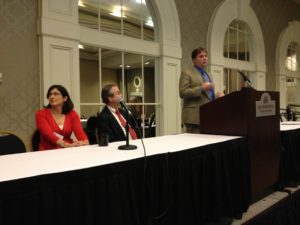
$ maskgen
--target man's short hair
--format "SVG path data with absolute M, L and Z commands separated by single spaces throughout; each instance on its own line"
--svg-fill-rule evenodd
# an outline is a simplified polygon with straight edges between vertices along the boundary
M 109 84 L 105 86 L 102 89 L 101 94 L 102 100 L 105 104 L 109 103 L 109 97 L 113 97 L 114 95 L 113 91 L 112 93 L 112 88 L 118 86 L 115 84 Z
M 197 47 L 199 48 L 194 49 L 191 54 L 191 58 L 194 59 L 198 56 L 197 55 L 204 51 L 205 52 L 207 53 L 207 50 L 206 49 L 202 47 Z

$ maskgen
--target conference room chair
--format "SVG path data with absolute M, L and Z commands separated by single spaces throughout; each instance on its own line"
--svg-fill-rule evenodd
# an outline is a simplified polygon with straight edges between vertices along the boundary
M 31 143 L 32 151 L 37 151 L 39 150 L 40 134 L 39 130 L 37 130 L 39 129 L 35 130 L 32 136 Z
M 149 126 L 148 129 L 148 133 L 147 137 L 155 137 L 155 125 L 154 127 L 155 123 L 155 113 L 152 113 L 150 116 Z
M 0 131 L 0 155 L 13 154 L 18 153 L 22 153 L 26 152 L 26 148 L 23 142 L 18 136 L 11 132 L 7 131 Z
M 89 117 L 86 124 L 86 128 L 83 130 L 85 131 L 87 136 L 89 140 L 89 143 L 92 144 L 97 144 L 96 131 L 97 122 L 97 118 L 96 116 L 92 116 L 90 117 Z

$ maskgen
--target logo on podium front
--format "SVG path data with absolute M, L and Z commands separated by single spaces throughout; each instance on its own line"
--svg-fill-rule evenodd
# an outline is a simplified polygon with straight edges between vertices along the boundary
M 270 99 L 272 98 L 271 97 L 269 93 L 263 93 L 261 96 L 261 97 L 260 101 L 256 101 L 256 117 L 271 116 L 275 115 L 275 101 Z

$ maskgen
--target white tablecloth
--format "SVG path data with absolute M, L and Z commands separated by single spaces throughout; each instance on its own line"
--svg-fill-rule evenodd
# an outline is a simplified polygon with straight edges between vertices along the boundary
M 43 151 L 6 155 L 0 156 L 0 182 L 46 174 L 61 172 L 80 169 L 93 167 L 118 162 L 144 157 L 144 152 L 141 140 L 131 140 L 130 144 L 136 145 L 138 149 L 128 151 L 122 150 L 118 150 L 118 146 L 126 144 L 123 142 L 119 142 L 109 143 L 109 146 L 105 147 L 100 147 L 97 145 L 82 146 L 82 147 Z M 240 137 L 234 136 L 211 135 L 197 134 L 185 134 L 172 135 L 143 139 L 146 150 L 146 155 L 153 155 L 163 153 L 180 151 L 206 145 L 235 139 Z
M 282 122 L 280 125 L 280 130 L 283 131 L 296 129 L 300 129 L 300 122 L 298 121 L 285 121 L 287 122 Z

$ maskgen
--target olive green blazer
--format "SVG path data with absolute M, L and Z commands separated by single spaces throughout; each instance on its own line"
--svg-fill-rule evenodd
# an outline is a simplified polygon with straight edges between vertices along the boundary
M 187 124 L 199 124 L 200 120 L 200 114 L 199 110 L 200 106 L 210 101 L 209 94 L 201 89 L 202 84 L 204 81 L 199 71 L 194 67 L 190 69 L 182 72 L 180 77 L 179 86 L 179 92 L 180 96 L 183 100 L 182 113 L 182 123 Z

